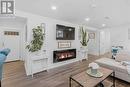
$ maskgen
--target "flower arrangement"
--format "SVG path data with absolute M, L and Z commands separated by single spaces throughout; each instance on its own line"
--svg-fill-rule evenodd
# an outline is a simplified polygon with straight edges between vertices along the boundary
M 93 74 L 97 74 L 97 70 L 99 69 L 99 65 L 97 63 L 91 62 L 93 63 L 90 63 L 88 67 L 91 68 L 91 73 Z
M 88 67 L 94 69 L 99 69 L 99 65 L 97 63 L 91 62 L 93 63 L 90 63 Z

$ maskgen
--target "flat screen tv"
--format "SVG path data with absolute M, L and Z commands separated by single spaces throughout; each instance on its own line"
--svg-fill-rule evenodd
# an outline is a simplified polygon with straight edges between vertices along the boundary
M 73 27 L 61 25 L 58 25 L 57 23 L 56 28 L 56 40 L 75 40 L 75 28 Z

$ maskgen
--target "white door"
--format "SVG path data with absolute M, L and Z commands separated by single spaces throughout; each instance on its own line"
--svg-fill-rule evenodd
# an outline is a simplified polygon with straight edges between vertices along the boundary
M 102 55 L 103 54 L 111 51 L 110 46 L 110 31 L 106 29 L 101 31 L 100 32 L 100 55 Z
M 100 55 L 104 54 L 105 52 L 105 32 L 104 31 L 100 31 Z
M 4 28 L 3 34 L 3 38 L 2 36 L 3 41 L 2 45 L 3 43 L 3 48 L 10 48 L 11 50 L 11 51 L 7 57 L 6 62 L 15 61 L 21 59 L 19 58 L 20 56 L 20 35 L 19 31 L 15 30 L 6 29 L 6 31 Z

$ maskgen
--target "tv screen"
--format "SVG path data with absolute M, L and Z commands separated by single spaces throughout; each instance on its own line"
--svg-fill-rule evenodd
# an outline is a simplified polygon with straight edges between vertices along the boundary
M 57 23 L 56 28 L 56 39 L 59 40 L 74 40 L 75 38 L 75 28 L 73 27 L 66 26 L 62 25 L 58 25 Z

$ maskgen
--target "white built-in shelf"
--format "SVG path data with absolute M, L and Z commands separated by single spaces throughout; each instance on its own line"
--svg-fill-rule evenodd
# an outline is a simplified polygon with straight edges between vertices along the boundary
M 33 61 L 45 59 L 49 59 L 45 56 L 43 55 L 35 55 L 37 56 L 32 56 L 31 58 Z
M 48 59 L 45 54 L 43 55 L 35 55 L 31 56 L 31 62 L 30 60 L 31 64 L 31 72 L 32 78 L 34 74 L 42 71 L 47 70 L 48 64 Z

